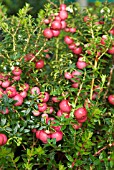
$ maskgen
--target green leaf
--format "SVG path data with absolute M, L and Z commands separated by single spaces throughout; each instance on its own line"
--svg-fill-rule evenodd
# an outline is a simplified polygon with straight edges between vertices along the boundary
M 24 133 L 27 133 L 31 131 L 28 129 L 24 129 Z
M 71 162 L 75 161 L 74 160 L 71 156 L 72 155 L 66 155 L 68 154 L 65 155 L 67 159 Z
M 59 170 L 65 170 L 67 169 L 63 166 L 65 165 L 59 164 Z
M 20 157 L 21 156 L 19 156 L 15 158 L 14 161 L 15 163 L 19 161 Z
M 31 156 L 31 150 L 27 148 L 27 155 L 30 156 Z
M 30 113 L 31 109 L 32 108 L 28 108 L 26 111 L 26 115 Z
M 10 131 L 9 132 L 13 131 L 10 127 L 6 127 L 6 131 Z
M 37 147 L 39 148 L 35 148 L 36 153 L 39 155 L 44 155 L 45 152 L 41 146 Z
M 6 120 L 6 118 L 2 118 L 1 121 L 1 126 L 4 126 L 6 123 L 7 118 Z

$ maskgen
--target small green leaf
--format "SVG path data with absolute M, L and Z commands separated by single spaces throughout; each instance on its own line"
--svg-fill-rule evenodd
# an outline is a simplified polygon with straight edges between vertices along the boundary
M 75 161 L 74 160 L 70 155 L 65 155 L 67 159 L 71 162 Z
M 16 157 L 14 161 L 15 163 L 19 161 L 20 157 L 19 155 L 18 157 Z
M 40 146 L 37 148 L 35 148 L 36 153 L 39 155 L 43 155 L 45 153 L 42 147 Z
M 30 113 L 31 109 L 32 108 L 28 108 L 26 111 L 26 115 Z
M 59 164 L 59 170 L 65 170 L 67 169 L 63 166 L 65 165 Z
M 6 126 L 6 131 L 10 131 L 11 133 L 12 129 L 8 127 L 7 127 Z
M 24 133 L 27 133 L 31 131 L 28 129 L 24 129 Z
M 1 121 L 1 126 L 4 126 L 6 123 L 6 118 L 2 118 Z

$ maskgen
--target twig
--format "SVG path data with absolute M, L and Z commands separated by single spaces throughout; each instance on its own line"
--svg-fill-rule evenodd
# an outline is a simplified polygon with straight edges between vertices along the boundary
M 106 146 L 102 148 L 96 152 L 93 156 L 97 156 L 98 155 L 104 150 L 108 147 Z
M 59 38 L 57 38 L 56 43 L 56 49 L 55 54 L 56 52 L 56 61 L 58 61 L 58 55 L 59 43 Z
M 53 1 L 47 0 L 47 2 L 48 2 L 53 5 L 53 6 L 57 8 L 57 5 L 52 2 Z
M 77 94 L 77 96 L 75 100 L 75 106 L 77 104 L 78 98 L 82 89 L 83 85 L 84 82 L 83 82 L 85 79 L 86 75 L 86 71 L 85 71 L 82 82 L 80 86 L 79 90 Z
M 107 85 L 107 89 L 103 97 L 104 101 L 106 97 L 110 86 L 113 73 L 114 69 L 114 56 L 113 54 L 112 67 L 113 68 L 111 68 L 109 77 Z
M 114 143 L 110 143 L 112 144 L 109 144 L 105 146 L 96 152 L 93 156 L 96 156 L 100 154 L 103 150 L 107 149 L 107 147 L 111 147 L 114 146 Z
M 46 38 L 46 42 L 45 40 L 44 44 L 41 48 L 36 54 L 30 61 L 31 63 L 35 58 L 35 57 L 39 55 L 40 53 L 44 48 L 45 47 L 48 40 Z
M 94 77 L 94 73 L 93 72 L 93 77 L 91 83 L 90 96 L 90 100 L 92 100 L 93 92 L 94 83 L 95 79 Z M 95 71 L 96 70 L 98 61 L 98 56 L 96 56 L 94 66 Z

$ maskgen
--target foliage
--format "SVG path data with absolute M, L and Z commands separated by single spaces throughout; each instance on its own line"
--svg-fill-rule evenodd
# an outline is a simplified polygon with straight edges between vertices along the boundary
M 108 96 L 113 93 L 112 79 L 114 67 L 114 52 L 108 51 L 114 48 L 114 34 L 109 31 L 114 29 L 114 9 L 108 4 L 100 4 L 100 6 L 87 8 L 81 13 L 78 4 L 74 3 L 67 6 L 68 17 L 66 20 L 67 24 L 67 28 L 76 28 L 76 32 L 65 31 L 65 29 L 61 29 L 59 36 L 48 39 L 44 35 L 44 30 L 51 27 L 51 23 L 56 15 L 59 11 L 59 6 L 52 4 L 46 4 L 43 9 L 40 10 L 37 17 L 33 18 L 29 13 L 31 9 L 30 5 L 26 4 L 21 10 L 20 8 L 17 15 L 8 17 L 2 5 L 0 5 L 1 12 L 0 13 L 1 30 L 3 39 L 0 43 L 0 76 L 1 83 L 0 85 L 4 92 L 0 98 L 0 123 L 0 133 L 6 134 L 8 138 L 8 141 L 6 145 L 0 147 L 0 165 L 1 169 L 20 169 L 24 170 L 39 169 L 57 169 L 62 170 L 71 169 L 84 170 L 105 169 L 110 170 L 114 168 L 114 105 L 108 102 Z M 26 82 L 29 86 L 29 90 L 21 105 L 15 105 L 16 101 L 12 98 L 8 97 L 7 89 L 2 84 L 5 80 L 9 80 L 12 87 L 15 86 L 17 92 L 20 94 L 25 87 Z M 61 130 L 63 134 L 63 139 L 57 142 L 55 138 L 49 138 L 48 141 L 44 143 L 40 140 L 36 138 L 36 131 L 43 130 L 54 132 L 52 126 L 61 126 Z M 34 87 L 38 87 L 42 93 L 48 92 L 50 96 L 49 100 L 47 101 L 48 109 L 43 112 L 38 116 L 34 116 L 33 111 L 39 109 L 39 103 L 42 103 L 40 94 L 31 94 L 31 89 Z M 83 122 L 82 127 L 77 130 L 73 129 L 73 124 L 77 124 L 78 120 L 75 118 L 74 111 L 80 107 L 85 107 L 87 111 L 87 120 Z M 72 108 L 67 119 L 64 114 L 60 117 L 56 114 L 60 107 L 60 102 L 64 100 L 68 100 L 69 104 Z M 72 50 L 70 50 L 68 44 L 65 43 L 64 38 L 66 36 L 70 36 L 77 48 L 81 47 L 82 51 L 77 54 Z M 14 81 L 14 75 L 12 72 L 16 66 L 22 70 L 20 81 Z M 82 73 L 80 76 L 72 77 L 72 81 L 64 77 L 66 72 L 72 74 L 72 72 L 77 70 Z M 50 122 L 52 121 L 46 122 L 46 117 L 42 117 L 44 112 L 55 119 L 54 125 Z M 79 59 L 87 65 L 81 70 L 76 66 Z M 40 60 L 44 60 L 44 66 L 40 69 L 36 68 L 36 63 Z M 48 25 L 44 23 L 44 19 L 48 18 L 52 20 Z M 76 88 L 72 87 L 72 82 L 78 82 L 78 87 Z M 55 102 L 51 99 L 56 96 L 59 102 Z M 53 113 L 50 113 L 49 108 L 54 107 Z M 31 54 L 32 57 L 29 60 L 26 56 Z M 8 114 L 4 114 L 7 108 L 9 110 Z M 33 130 L 36 130 L 34 134 Z

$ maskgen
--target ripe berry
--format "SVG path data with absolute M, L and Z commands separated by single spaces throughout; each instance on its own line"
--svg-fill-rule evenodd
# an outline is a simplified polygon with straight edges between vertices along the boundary
M 40 60 L 36 62 L 35 67 L 38 69 L 40 69 L 44 67 L 44 61 L 42 60 Z
M 114 95 L 109 95 L 108 98 L 109 103 L 113 105 L 114 105 Z
M 63 20 L 64 20 L 68 18 L 68 14 L 67 11 L 61 11 L 60 10 L 59 15 L 62 21 Z
M 68 112 L 70 112 L 72 108 L 69 104 L 68 102 L 70 101 L 66 100 L 62 100 L 59 105 L 60 109 L 64 112 L 70 113 Z
M 56 20 L 52 22 L 51 27 L 52 29 L 56 30 L 60 30 L 62 26 L 60 21 L 56 21 Z
M 49 39 L 53 37 L 53 33 L 51 29 L 50 28 L 46 28 L 43 32 L 43 34 L 46 38 L 50 38 Z
M 79 107 L 76 111 L 75 109 L 74 115 L 77 121 L 81 123 L 87 119 L 87 112 L 86 108 L 82 107 L 80 109 Z
M 72 38 L 69 36 L 65 36 L 64 38 L 64 42 L 69 45 L 70 44 L 72 44 L 74 42 Z
M 19 94 L 16 95 L 12 98 L 17 102 L 13 105 L 16 106 L 21 106 L 23 102 L 23 97 Z
M 74 54 L 77 54 L 78 55 L 82 53 L 82 47 L 77 47 L 73 50 L 72 50 Z

